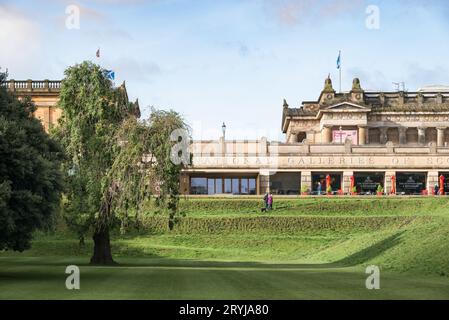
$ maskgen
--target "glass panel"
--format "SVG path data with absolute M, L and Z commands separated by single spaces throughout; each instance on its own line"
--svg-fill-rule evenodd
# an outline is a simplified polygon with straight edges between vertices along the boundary
M 357 192 L 359 193 L 366 194 L 375 194 L 377 191 L 379 185 L 383 187 L 384 182 L 385 178 L 384 177 L 384 173 L 368 172 L 366 173 L 354 173 L 355 187 L 357 188 Z
M 312 191 L 316 193 L 319 189 L 323 194 L 327 191 L 326 188 L 326 178 L 328 174 L 326 173 L 312 173 Z M 331 185 L 331 189 L 334 193 L 335 192 L 341 189 L 341 174 L 339 173 L 329 173 Z
M 216 188 L 215 190 L 217 194 L 219 194 L 223 193 L 222 186 L 222 180 L 221 178 L 217 178 L 216 180 L 215 178 L 215 188 Z
M 255 195 L 256 193 L 256 179 L 254 178 L 250 178 L 249 181 L 249 192 L 251 195 Z
M 190 183 L 190 193 L 193 194 L 207 194 L 207 178 L 191 178 Z
M 227 193 L 232 193 L 232 188 L 231 179 L 227 178 L 224 182 L 225 182 L 224 185 L 225 189 L 224 192 Z
M 426 173 L 416 173 L 398 172 L 396 175 L 396 180 L 397 192 L 411 195 L 416 194 L 420 194 L 426 187 Z
M 241 194 L 248 194 L 249 192 L 248 179 L 246 178 L 242 178 L 241 181 Z
M 239 188 L 239 179 L 237 178 L 233 178 L 232 181 L 232 193 L 234 194 L 238 194 L 240 193 Z
M 215 180 L 213 179 L 208 179 L 208 194 L 210 195 L 215 194 L 215 187 L 214 189 L 215 184 Z

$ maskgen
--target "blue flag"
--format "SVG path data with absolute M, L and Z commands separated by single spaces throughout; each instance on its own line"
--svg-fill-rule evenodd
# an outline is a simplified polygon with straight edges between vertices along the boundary
M 339 51 L 339 54 L 337 60 L 337 69 L 340 69 L 341 67 L 341 51 Z
M 106 78 L 108 78 L 110 80 L 115 80 L 115 72 L 111 70 L 106 70 L 104 71 Z

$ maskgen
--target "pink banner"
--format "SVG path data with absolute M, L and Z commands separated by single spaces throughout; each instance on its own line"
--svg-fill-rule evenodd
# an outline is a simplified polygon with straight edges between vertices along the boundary
M 345 143 L 345 142 L 347 138 L 351 140 L 352 142 L 352 144 L 358 144 L 358 131 L 356 130 L 333 130 L 333 142 L 336 143 Z

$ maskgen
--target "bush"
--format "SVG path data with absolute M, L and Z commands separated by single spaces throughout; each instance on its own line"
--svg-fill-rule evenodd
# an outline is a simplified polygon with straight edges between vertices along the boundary
M 298 217 L 282 216 L 277 217 L 271 216 L 258 216 L 256 217 L 184 217 L 178 218 L 172 231 L 173 233 L 186 234 L 193 234 L 203 233 L 207 234 L 220 233 L 252 232 L 273 233 L 289 233 L 325 231 L 376 230 L 393 225 L 402 225 L 410 223 L 415 218 L 402 216 L 392 217 L 318 217 L 296 216 Z M 145 219 L 144 228 L 152 233 L 168 233 L 168 218 L 161 216 L 149 216 Z

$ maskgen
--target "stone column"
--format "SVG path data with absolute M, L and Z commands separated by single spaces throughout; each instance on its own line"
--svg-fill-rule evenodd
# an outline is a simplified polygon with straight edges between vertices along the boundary
M 304 186 L 307 187 L 308 191 L 311 192 L 312 190 L 312 176 L 311 171 L 301 171 L 301 179 L 300 190 L 302 190 Z
M 400 127 L 398 128 L 399 132 L 399 144 L 404 145 L 407 143 L 406 132 L 407 128 L 405 127 Z
M 307 141 L 311 144 L 314 144 L 315 142 L 315 132 L 313 131 L 307 131 L 306 136 Z
M 366 131 L 367 131 L 365 126 L 359 126 L 358 129 L 358 144 L 361 145 L 365 145 L 366 143 Z
M 426 128 L 420 127 L 418 129 L 418 142 L 419 144 L 423 144 L 424 146 L 426 137 L 425 132 Z
M 387 133 L 387 129 L 389 128 L 385 127 L 381 127 L 380 130 L 380 143 L 382 144 L 386 144 L 388 139 Z
M 342 189 L 345 194 L 347 194 L 351 192 L 350 187 L 350 181 L 351 175 L 352 177 L 354 173 L 351 171 L 344 171 L 343 174 Z
M 327 125 L 326 124 L 323 128 L 322 133 L 322 143 L 327 144 L 333 143 L 332 142 L 332 127 Z
M 444 138 L 445 129 L 447 128 L 437 128 L 437 146 L 440 147 L 444 147 L 444 143 L 445 137 Z

